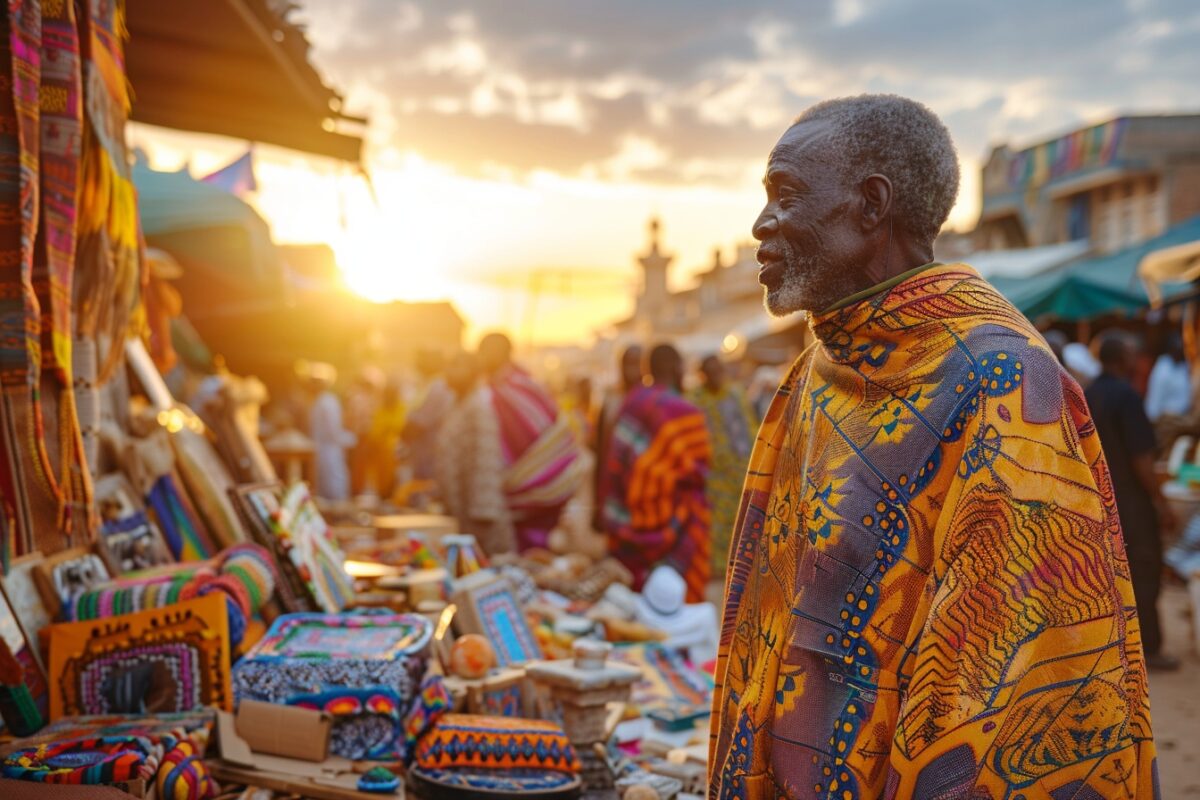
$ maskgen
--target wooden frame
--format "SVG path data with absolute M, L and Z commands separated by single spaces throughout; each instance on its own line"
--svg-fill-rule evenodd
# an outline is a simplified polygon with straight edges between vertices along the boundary
M 17 613 L 4 586 L 0 583 L 0 635 L 22 668 L 24 680 L 44 719 L 48 717 L 49 689 L 46 670 L 38 648 L 37 632 L 28 630 Z M 36 596 L 32 586 L 28 589 Z
M 277 589 L 279 600 L 286 612 L 299 612 L 319 610 L 308 594 L 304 581 L 283 546 L 272 525 L 272 516 L 280 510 L 283 485 L 277 481 L 238 485 L 229 490 L 231 500 L 252 540 L 265 548 L 272 556 L 279 578 Z
M 31 652 L 44 669 L 45 663 L 39 642 L 39 633 L 53 622 L 53 617 L 47 609 L 40 591 L 37 587 L 33 571 L 45 558 L 39 550 L 19 557 L 10 562 L 7 574 L 0 575 L 0 591 L 7 599 L 9 605 L 21 626 L 31 647 Z
M 75 547 L 47 557 L 33 567 L 34 580 L 46 608 L 53 620 L 59 618 L 63 610 L 64 604 L 83 592 L 111 580 L 111 575 L 103 559 L 89 548 Z
M 486 636 L 495 650 L 499 666 L 506 667 L 543 658 L 542 654 L 508 580 L 488 568 L 467 576 L 456 582 L 452 598 L 457 609 L 455 623 L 460 633 L 477 633 Z
M 174 563 L 161 531 L 140 501 L 136 492 L 122 474 L 110 474 L 96 482 L 95 495 L 102 522 L 97 541 L 97 549 L 112 574 L 118 575 Z

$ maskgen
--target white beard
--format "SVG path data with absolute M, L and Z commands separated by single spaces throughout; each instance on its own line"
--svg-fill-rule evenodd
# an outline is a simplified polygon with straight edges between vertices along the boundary
M 767 288 L 764 295 L 764 305 L 768 313 L 777 318 L 781 318 L 800 311 L 812 312 L 815 299 L 813 295 L 813 278 L 819 278 L 822 271 L 818 260 L 812 257 L 803 259 L 787 259 L 788 267 L 779 286 L 773 289 Z

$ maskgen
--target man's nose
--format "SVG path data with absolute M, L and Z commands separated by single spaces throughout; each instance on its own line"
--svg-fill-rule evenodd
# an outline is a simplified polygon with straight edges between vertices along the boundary
M 762 211 L 754 223 L 752 230 L 752 234 L 756 240 L 763 241 L 768 238 L 776 232 L 778 228 L 778 223 L 774 213 L 768 205 Z

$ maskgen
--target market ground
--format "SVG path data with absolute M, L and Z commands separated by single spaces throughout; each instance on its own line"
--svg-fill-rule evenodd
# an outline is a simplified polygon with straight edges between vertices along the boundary
M 1179 657 L 1183 663 L 1182 669 L 1174 673 L 1153 673 L 1150 677 L 1151 700 L 1154 730 L 1157 743 L 1162 796 L 1166 800 L 1190 797 L 1200 798 L 1200 656 L 1197 652 L 1187 591 L 1181 586 L 1167 586 L 1159 603 L 1167 651 Z M 714 582 L 709 589 L 709 599 L 721 606 L 722 587 Z
M 1152 720 L 1157 744 L 1162 795 L 1164 799 L 1191 797 L 1200 798 L 1200 685 L 1200 657 L 1197 653 L 1187 592 L 1180 586 L 1166 587 L 1160 602 L 1160 613 L 1163 620 L 1167 651 L 1181 658 L 1184 667 L 1176 673 L 1151 673 L 1150 678 Z

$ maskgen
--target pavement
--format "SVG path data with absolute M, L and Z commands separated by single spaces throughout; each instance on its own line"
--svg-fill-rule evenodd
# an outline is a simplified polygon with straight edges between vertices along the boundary
M 1160 599 L 1160 615 L 1164 629 L 1165 651 L 1181 659 L 1183 666 L 1178 672 L 1152 672 L 1149 676 L 1152 721 L 1157 746 L 1161 789 L 1164 800 L 1193 797 L 1200 798 L 1200 656 L 1197 652 L 1187 591 L 1181 586 L 1167 586 Z

